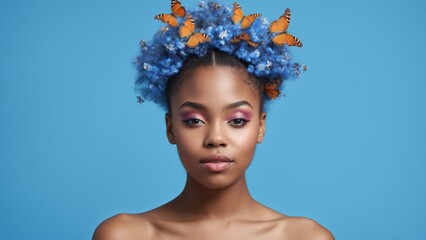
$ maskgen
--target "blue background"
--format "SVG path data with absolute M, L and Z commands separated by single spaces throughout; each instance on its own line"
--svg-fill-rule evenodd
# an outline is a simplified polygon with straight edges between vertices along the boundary
M 170 1 L 142 1 L 72 0 L 2 1 L 0 7 L 0 239 L 90 239 L 94 229 L 104 219 L 120 212 L 141 212 L 161 205 L 180 193 L 185 179 L 185 171 L 181 166 L 174 146 L 168 144 L 165 135 L 163 112 L 151 103 L 137 104 L 133 86 L 136 72 L 131 63 L 139 51 L 139 39 L 149 39 L 162 24 L 152 18 L 155 14 L 169 11 Z M 426 110 L 425 43 L 426 1 L 379 0 L 335 1 L 329 0 L 289 0 L 285 1 L 239 1 L 246 13 L 260 12 L 270 20 L 278 19 L 286 7 L 292 8 L 292 20 L 289 31 L 301 39 L 305 47 L 292 50 L 296 58 L 310 67 L 300 80 L 286 83 L 286 97 L 270 106 L 266 141 L 258 147 L 254 162 L 247 172 L 252 195 L 261 202 L 283 213 L 313 218 L 331 230 L 337 239 L 424 239 L 426 208 Z M 182 0 L 187 9 L 195 6 L 196 0 Z

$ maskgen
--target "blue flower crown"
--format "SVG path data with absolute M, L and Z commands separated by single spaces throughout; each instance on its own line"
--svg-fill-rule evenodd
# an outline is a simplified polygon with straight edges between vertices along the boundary
M 206 2 L 200 1 L 195 10 L 187 12 L 178 0 L 171 0 L 172 14 L 158 14 L 154 18 L 168 24 L 159 30 L 150 42 L 140 41 L 141 53 L 134 61 L 139 73 L 134 89 L 142 96 L 138 96 L 138 102 L 150 100 L 166 109 L 167 107 L 165 90 L 168 79 L 179 71 L 186 59 L 191 55 L 203 56 L 212 48 L 234 56 L 247 64 L 247 71 L 262 81 L 267 99 L 275 99 L 281 94 L 282 81 L 298 77 L 302 70 L 306 70 L 306 66 L 292 62 L 289 46 L 302 46 L 300 40 L 288 33 L 287 29 L 290 21 L 290 10 L 286 9 L 282 16 L 271 24 L 257 13 L 244 16 L 240 5 L 235 2 L 232 8 L 213 0 Z

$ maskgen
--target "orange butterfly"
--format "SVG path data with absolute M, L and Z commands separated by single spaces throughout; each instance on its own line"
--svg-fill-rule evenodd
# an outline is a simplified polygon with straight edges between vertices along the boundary
M 276 80 L 274 80 L 265 84 L 264 85 L 264 92 L 270 99 L 274 99 L 278 97 L 281 93 L 279 89 L 279 87 L 282 82 L 281 78 Z
M 200 43 L 208 42 L 212 39 L 206 34 L 202 33 L 194 33 L 195 27 L 194 20 L 193 18 L 189 13 L 184 23 L 180 28 L 179 30 L 179 34 L 181 38 L 188 38 L 188 40 L 186 44 L 188 47 L 193 48 L 197 47 Z
M 242 34 L 235 37 L 231 39 L 231 43 L 235 43 L 233 44 L 240 42 L 242 39 L 242 41 L 246 41 L 249 45 L 253 47 L 257 47 L 258 45 L 258 43 L 251 41 L 251 38 L 249 34 L 247 33 L 242 33 Z
M 181 2 L 177 0 L 172 0 L 171 2 L 171 6 L 172 14 L 159 14 L 154 17 L 156 20 L 160 20 L 165 23 L 166 23 L 172 27 L 178 27 L 178 22 L 177 17 L 183 18 L 186 14 L 186 11 L 184 7 L 182 5 L 181 7 Z
M 288 27 L 290 22 L 291 15 L 290 10 L 291 9 L 287 8 L 284 13 L 279 19 L 272 22 L 268 30 L 272 33 L 281 33 L 277 35 L 271 40 L 275 43 L 280 46 L 286 44 L 289 46 L 293 46 L 302 47 L 303 45 L 301 41 L 296 37 L 288 33 L 287 32 Z
M 185 17 L 186 13 L 186 9 L 182 6 L 180 1 L 176 0 L 172 0 L 171 3 L 171 7 L 173 15 L 181 18 Z
M 238 3 L 234 2 L 233 7 L 233 12 L 232 19 L 235 25 L 241 22 L 241 29 L 245 29 L 250 27 L 255 20 L 259 17 L 260 17 L 260 14 L 258 13 L 251 14 L 247 16 L 244 16 L 244 14 L 242 10 L 240 5 Z

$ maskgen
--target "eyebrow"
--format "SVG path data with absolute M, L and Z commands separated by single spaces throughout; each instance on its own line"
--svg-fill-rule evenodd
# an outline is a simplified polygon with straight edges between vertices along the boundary
M 178 108 L 181 109 L 185 107 L 189 107 L 200 110 L 206 110 L 207 108 L 206 106 L 200 103 L 194 102 L 189 102 L 189 101 L 184 103 Z M 244 100 L 236 102 L 227 105 L 222 109 L 227 110 L 229 110 L 245 105 L 249 106 L 252 110 L 253 109 L 252 105 L 248 102 Z
M 245 105 L 249 106 L 252 110 L 253 109 L 252 105 L 248 103 L 249 102 L 242 100 L 244 101 L 240 101 L 226 105 L 224 108 L 224 110 L 229 110 Z

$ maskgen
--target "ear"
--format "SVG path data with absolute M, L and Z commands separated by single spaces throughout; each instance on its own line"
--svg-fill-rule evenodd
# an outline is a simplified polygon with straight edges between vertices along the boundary
M 260 116 L 259 132 L 258 135 L 257 139 L 257 143 L 261 143 L 263 140 L 265 135 L 266 129 L 266 112 L 262 112 Z
M 166 132 L 168 140 L 170 144 L 175 144 L 175 142 L 173 132 L 173 125 L 171 115 L 168 113 L 166 113 L 165 116 L 166 128 Z

